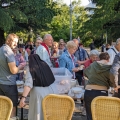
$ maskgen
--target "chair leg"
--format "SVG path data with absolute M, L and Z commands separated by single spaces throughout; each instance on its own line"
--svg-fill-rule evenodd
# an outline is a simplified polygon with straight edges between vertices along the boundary
M 21 120 L 23 120 L 23 108 L 21 108 Z

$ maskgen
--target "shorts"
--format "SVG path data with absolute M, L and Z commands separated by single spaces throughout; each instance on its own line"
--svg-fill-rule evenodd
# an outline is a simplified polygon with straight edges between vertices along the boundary
M 0 84 L 0 95 L 6 96 L 10 98 L 12 100 L 14 108 L 16 105 L 17 107 L 18 101 L 18 93 L 17 86 L 15 85 L 6 85 Z

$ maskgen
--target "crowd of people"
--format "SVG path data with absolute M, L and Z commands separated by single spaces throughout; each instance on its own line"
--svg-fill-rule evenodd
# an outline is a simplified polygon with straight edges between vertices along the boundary
M 43 38 L 39 37 L 36 38 L 35 45 L 33 42 L 29 42 L 26 44 L 18 44 L 18 36 L 13 33 L 7 36 L 5 43 L 0 49 L 0 94 L 8 97 L 12 100 L 13 104 L 13 109 L 11 115 L 11 120 L 15 117 L 16 109 L 17 104 L 18 106 L 18 93 L 16 84 L 16 80 L 21 80 L 25 78 L 24 90 L 21 97 L 20 102 L 20 107 L 24 107 L 26 98 L 30 91 L 29 109 L 28 120 L 43 120 L 42 106 L 41 104 L 42 100 L 46 95 L 51 94 L 60 94 L 55 83 L 55 79 L 53 74 L 50 68 L 53 67 L 57 68 L 62 67 L 66 68 L 70 71 L 73 76 L 72 78 L 78 80 L 79 85 L 85 85 L 84 101 L 85 107 L 87 114 L 87 120 L 92 120 L 91 107 L 91 103 L 94 98 L 98 96 L 108 96 L 108 90 L 114 88 L 114 96 L 120 97 L 120 93 L 119 86 L 120 82 L 119 78 L 120 58 L 120 38 L 116 39 L 116 44 L 108 49 L 106 49 L 106 52 L 99 52 L 93 45 L 94 43 L 91 44 L 91 50 L 89 54 L 84 48 L 83 44 L 77 39 L 74 39 L 65 43 L 64 39 L 60 39 L 59 42 L 54 41 L 51 34 L 46 34 Z M 25 69 L 26 72 L 19 73 L 19 71 Z M 88 80 L 83 81 L 85 76 Z

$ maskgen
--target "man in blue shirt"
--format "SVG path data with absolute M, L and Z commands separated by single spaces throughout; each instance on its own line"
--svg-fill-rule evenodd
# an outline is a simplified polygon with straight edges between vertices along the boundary
M 82 64 L 83 64 L 88 60 L 88 56 L 86 52 L 83 48 L 79 47 L 79 41 L 77 39 L 73 39 L 73 40 L 78 47 L 78 48 L 74 54 L 74 56 L 75 56 L 77 61 L 75 61 L 79 64 L 76 64 L 76 68 L 77 67 Z M 83 71 L 82 70 L 78 72 L 76 72 L 76 77 L 78 80 L 80 86 L 81 84 L 83 75 Z

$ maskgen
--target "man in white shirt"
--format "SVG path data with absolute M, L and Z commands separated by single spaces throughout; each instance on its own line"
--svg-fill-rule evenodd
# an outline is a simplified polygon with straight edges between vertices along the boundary
M 43 39 L 43 43 L 41 43 L 41 45 L 37 48 L 36 53 L 37 54 L 39 55 L 41 59 L 47 63 L 50 67 L 53 67 L 52 63 L 50 59 L 51 55 L 51 51 L 50 51 L 49 47 L 51 47 L 53 43 L 53 39 L 51 35 L 50 34 L 46 34 Z
M 110 57 L 109 63 L 108 64 L 112 65 L 115 57 L 120 51 L 120 39 L 119 37 L 116 41 L 116 44 L 107 51 Z M 110 89 L 111 93 L 113 93 L 113 89 Z M 120 75 L 118 75 L 119 80 L 120 79 Z M 117 94 L 114 94 L 114 96 L 117 96 Z
M 112 47 L 107 51 L 110 57 L 110 62 L 108 63 L 112 65 L 116 54 L 118 54 L 120 51 L 120 39 L 119 37 L 116 41 L 116 42 L 115 46 Z

